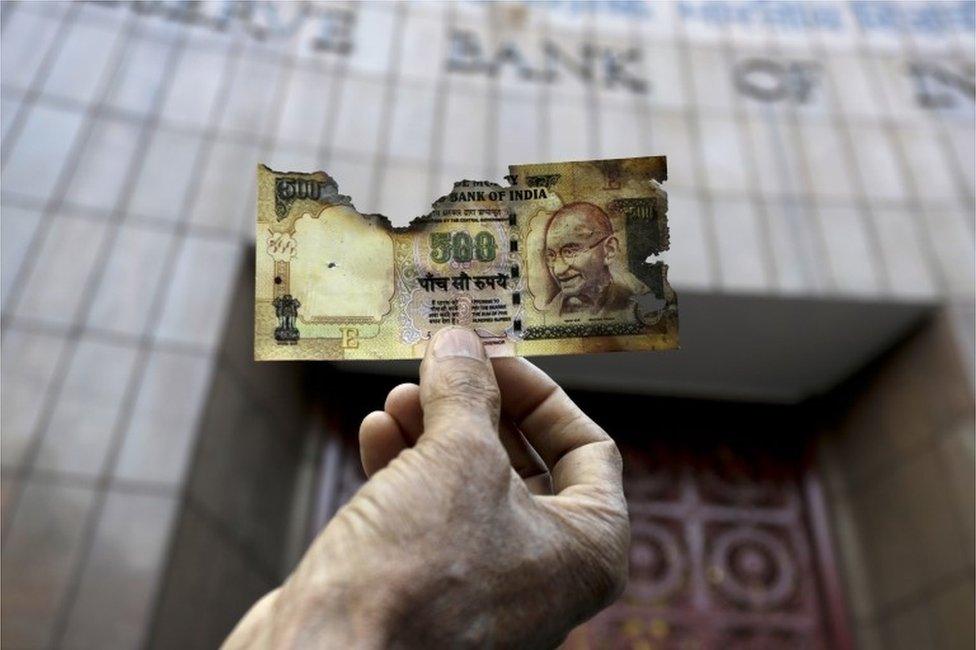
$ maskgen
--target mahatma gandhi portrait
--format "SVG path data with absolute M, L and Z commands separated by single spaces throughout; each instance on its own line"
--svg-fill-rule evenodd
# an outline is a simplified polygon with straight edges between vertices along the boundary
M 632 303 L 633 291 L 615 281 L 608 264 L 619 254 L 620 245 L 614 234 L 610 218 L 599 206 L 585 202 L 575 202 L 562 207 L 553 214 L 545 228 L 545 257 L 549 271 L 559 288 L 558 292 L 548 303 L 545 309 L 563 315 L 583 314 L 600 315 L 628 308 Z

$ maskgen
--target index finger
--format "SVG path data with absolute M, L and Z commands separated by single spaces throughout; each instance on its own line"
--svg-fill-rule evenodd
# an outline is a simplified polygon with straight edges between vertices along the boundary
M 502 397 L 502 411 L 513 420 L 550 470 L 555 495 L 590 490 L 594 487 L 622 492 L 621 459 L 615 443 L 605 431 L 584 413 L 548 375 L 523 358 L 502 358 L 493 360 L 495 375 Z

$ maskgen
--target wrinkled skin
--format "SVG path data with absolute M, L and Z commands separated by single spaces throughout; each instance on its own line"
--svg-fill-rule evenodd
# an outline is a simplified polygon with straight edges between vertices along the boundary
M 404 384 L 392 390 L 383 409 L 365 417 L 360 432 L 362 460 L 369 480 L 326 526 L 287 581 L 254 605 L 224 644 L 226 648 L 372 647 L 553 647 L 574 627 L 614 600 L 625 586 L 630 529 L 621 484 L 621 458 L 613 441 L 546 375 L 523 359 L 487 360 L 477 335 L 459 327 L 438 332 L 421 366 L 420 385 Z

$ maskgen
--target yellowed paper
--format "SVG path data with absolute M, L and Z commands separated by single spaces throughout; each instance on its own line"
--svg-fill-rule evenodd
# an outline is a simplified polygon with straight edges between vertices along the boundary
M 667 177 L 665 157 L 518 165 L 510 166 L 507 186 L 485 181 L 462 181 L 433 204 L 433 210 L 404 228 L 393 228 L 385 216 L 360 214 L 327 173 L 279 173 L 261 165 L 258 170 L 255 336 L 256 360 L 316 359 L 393 359 L 422 357 L 433 331 L 457 323 L 477 330 L 491 356 L 524 356 L 676 348 L 678 344 L 677 298 L 667 282 L 667 266 L 656 257 L 668 249 L 667 195 L 660 185 Z

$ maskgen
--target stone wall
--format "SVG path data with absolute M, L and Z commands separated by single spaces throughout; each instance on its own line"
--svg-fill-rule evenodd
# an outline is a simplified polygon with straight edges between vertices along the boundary
M 954 318 L 943 312 L 833 393 L 823 406 L 834 411 L 820 444 L 820 460 L 831 507 L 841 575 L 847 586 L 850 613 L 859 646 L 868 650 L 876 648 L 970 648 L 974 647 L 974 450 L 973 386 L 953 329 Z

